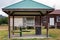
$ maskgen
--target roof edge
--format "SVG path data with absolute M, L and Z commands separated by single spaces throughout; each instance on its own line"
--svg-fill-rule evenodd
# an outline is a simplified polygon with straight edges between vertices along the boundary
M 36 8 L 30 9 L 32 8 L 28 9 L 30 8 L 26 9 L 26 8 L 21 9 L 23 8 L 19 9 L 8 9 L 2 8 L 3 11 L 43 11 L 41 10 L 49 11 L 53 11 L 55 9 L 40 9 Z

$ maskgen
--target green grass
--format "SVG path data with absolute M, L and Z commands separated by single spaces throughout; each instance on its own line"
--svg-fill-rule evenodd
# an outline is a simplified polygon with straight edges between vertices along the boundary
M 48 40 L 60 40 L 60 29 L 49 29 L 49 36 L 53 37 L 49 39 Z M 8 40 L 8 31 L 6 30 L 0 30 L 0 40 Z M 33 38 L 35 39 L 11 39 L 14 40 L 46 40 L 48 39 L 39 39 Z M 31 30 L 31 32 L 23 32 L 23 34 L 34 34 L 35 33 L 34 30 Z M 46 34 L 46 29 L 42 29 L 42 34 Z
M 6 39 L 8 34 L 7 30 L 0 30 L 0 40 L 2 40 Z
M 49 29 L 49 35 L 54 38 L 60 37 L 60 29 Z
M 31 39 L 11 39 L 14 40 L 48 40 L 46 39 L 40 39 L 35 38 Z

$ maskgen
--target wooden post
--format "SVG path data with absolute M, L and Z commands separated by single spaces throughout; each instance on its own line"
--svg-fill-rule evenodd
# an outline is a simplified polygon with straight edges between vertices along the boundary
M 42 34 L 42 30 L 41 23 L 42 19 L 41 21 L 42 16 L 40 16 L 40 36 Z
M 57 29 L 57 23 L 55 23 L 55 29 Z
M 47 17 L 47 22 L 46 20 L 47 26 L 46 24 L 47 31 L 46 35 L 48 39 L 48 33 L 49 35 L 48 30 L 49 30 L 48 23 L 49 23 L 48 20 L 49 20 L 47 15 L 46 19 Z
M 22 37 L 22 28 L 20 26 L 20 37 Z
M 42 34 L 42 26 L 43 28 L 42 17 L 44 16 L 40 16 L 40 22 L 41 32 L 41 36 Z
M 13 31 L 14 29 L 14 15 L 13 17 Z M 14 36 L 14 31 L 13 34 Z
M 8 21 L 9 25 L 8 23 L 9 28 L 8 26 L 9 36 L 9 40 L 10 38 L 10 14 L 8 17 Z

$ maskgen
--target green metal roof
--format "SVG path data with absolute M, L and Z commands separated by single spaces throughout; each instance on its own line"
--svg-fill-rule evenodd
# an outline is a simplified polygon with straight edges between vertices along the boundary
M 32 0 L 23 0 L 23 1 L 13 4 L 4 8 L 8 9 L 12 9 L 23 8 L 34 8 L 45 9 L 52 9 L 52 8 L 48 6 L 41 3 L 36 2 Z

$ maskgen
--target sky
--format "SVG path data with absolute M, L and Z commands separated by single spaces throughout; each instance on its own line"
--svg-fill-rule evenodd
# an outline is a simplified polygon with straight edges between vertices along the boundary
M 60 0 L 32 0 L 46 5 L 47 5 L 51 7 L 55 8 L 55 10 L 60 9 Z M 0 0 L 0 15 L 7 16 L 9 16 L 7 14 L 2 11 L 2 7 L 3 8 L 12 4 L 16 3 L 20 1 L 23 1 L 21 0 Z

